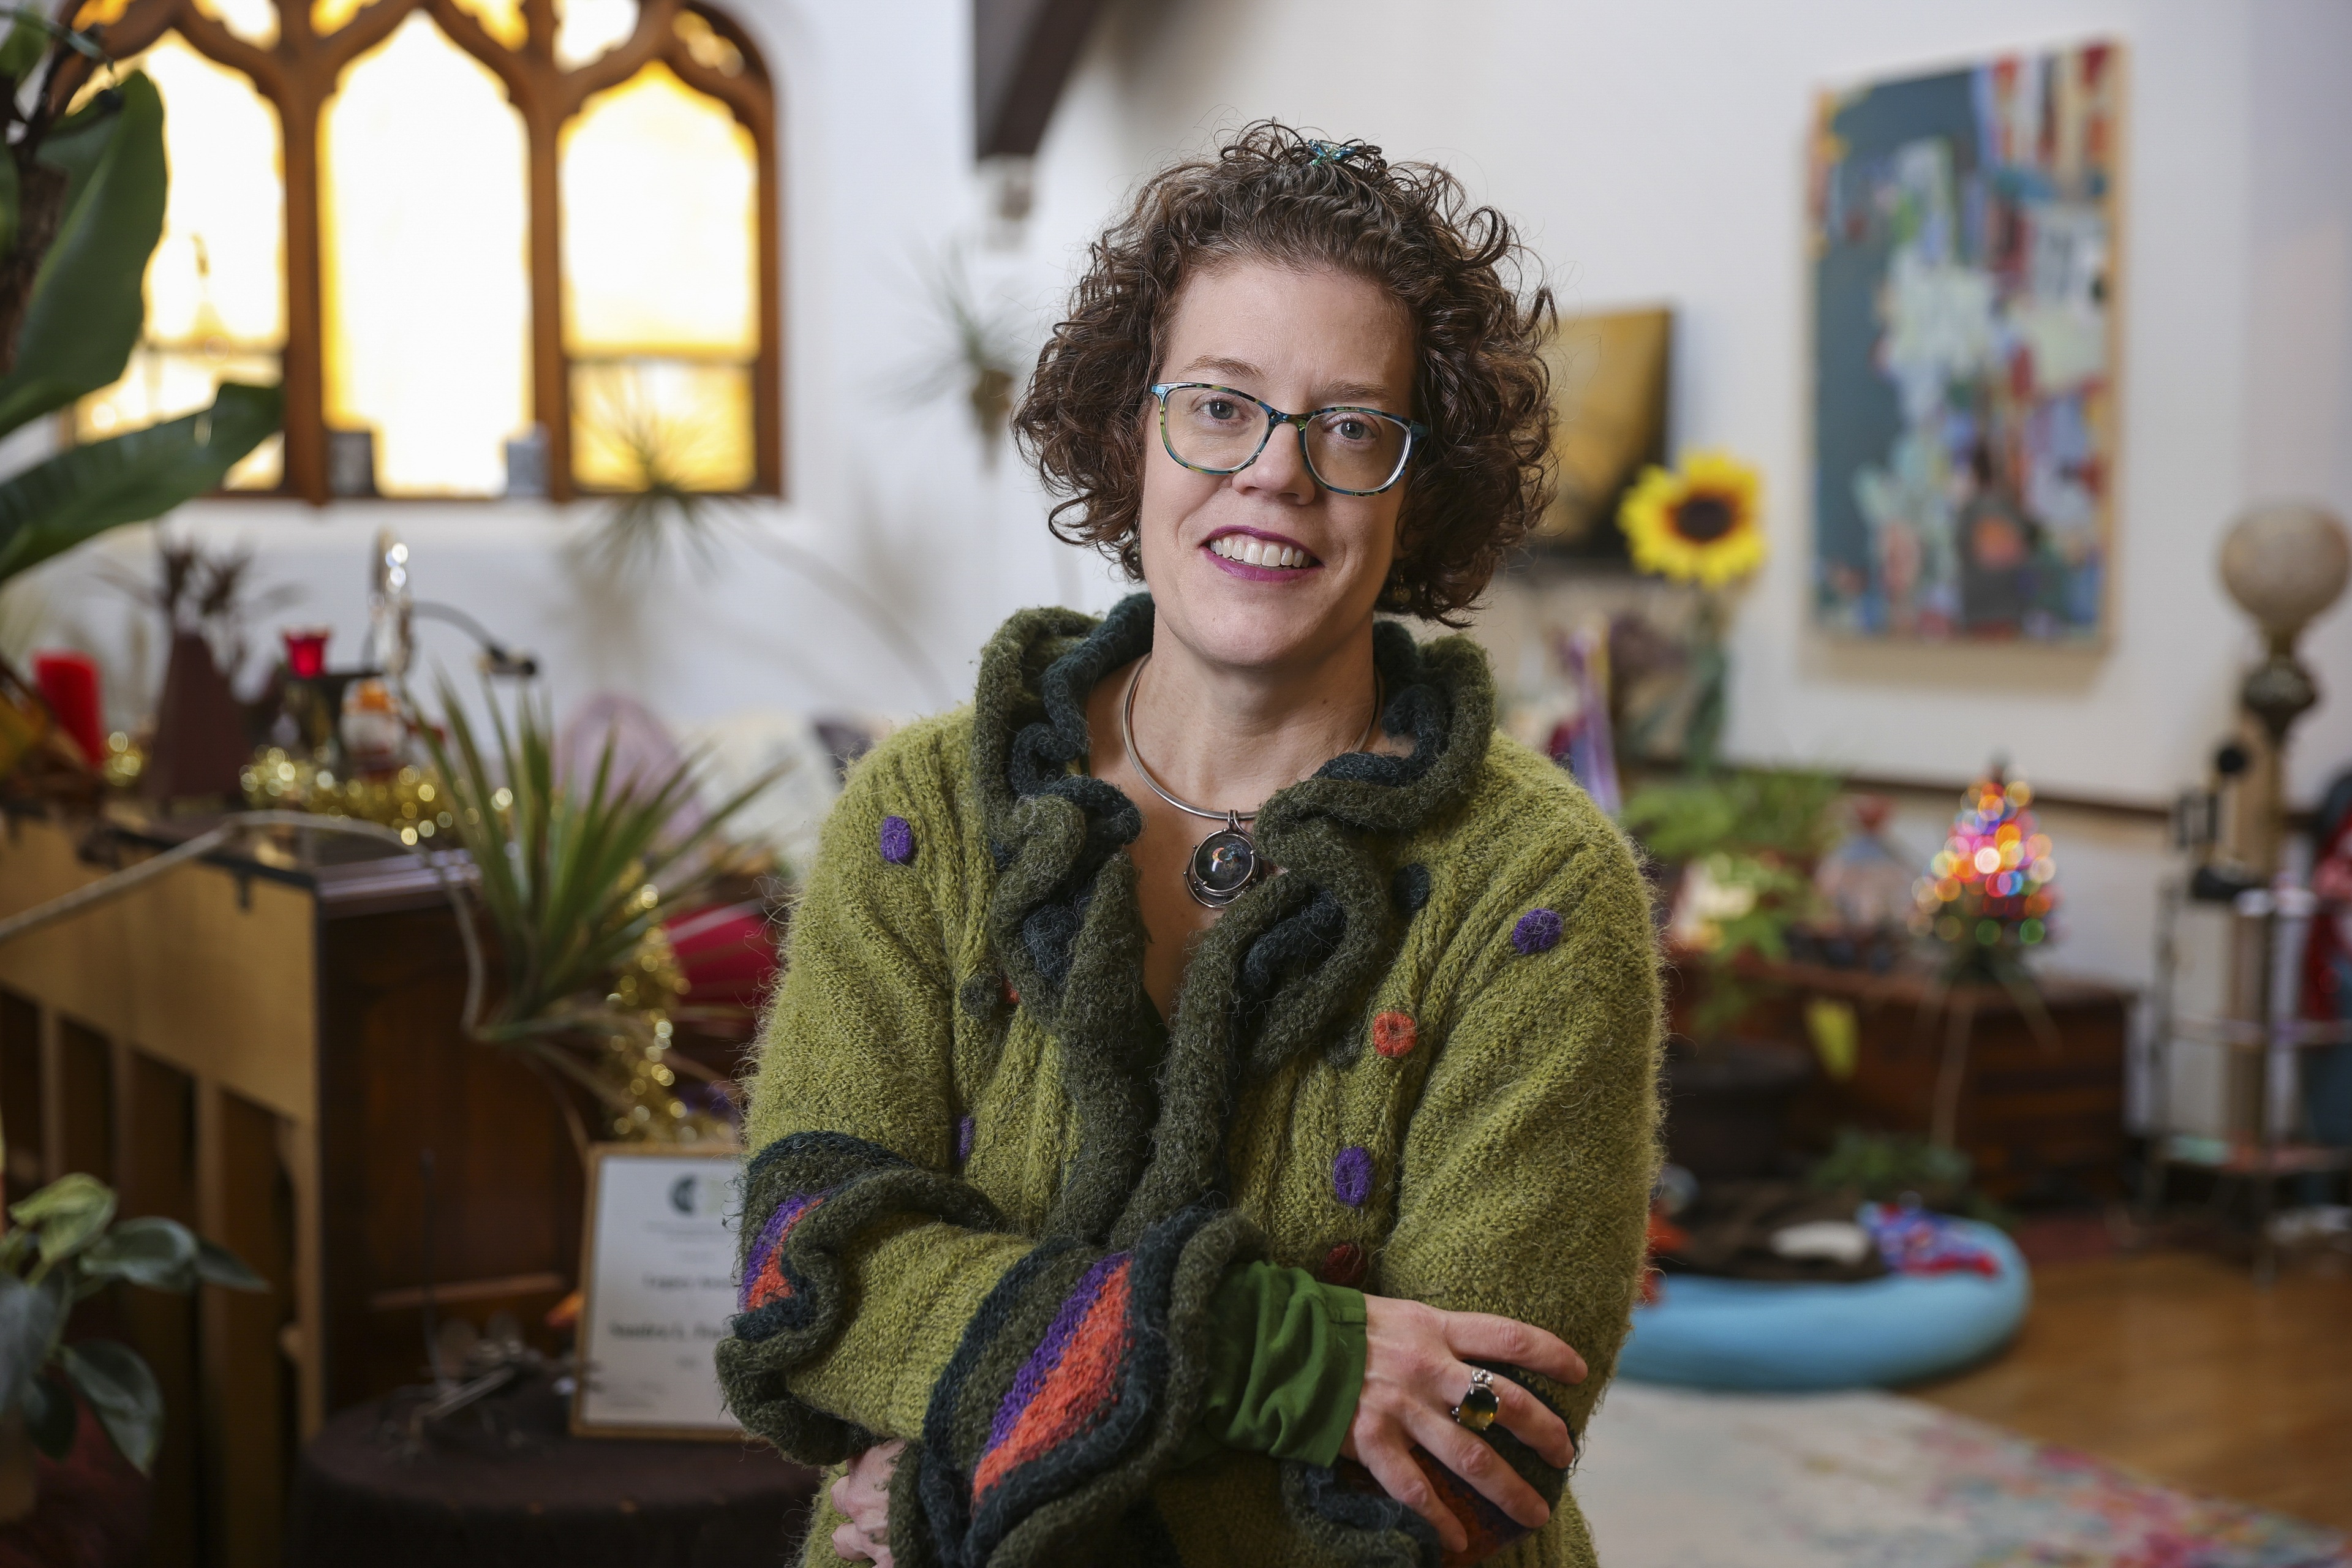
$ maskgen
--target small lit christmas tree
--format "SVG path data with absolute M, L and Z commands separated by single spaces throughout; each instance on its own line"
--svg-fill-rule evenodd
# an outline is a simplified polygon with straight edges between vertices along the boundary
M 1990 777 L 1969 787 L 1947 840 L 1914 887 L 1913 930 L 1943 942 L 1959 967 L 1992 967 L 2049 940 L 2051 917 L 2057 902 L 2051 840 L 2040 831 L 2030 809 L 2032 789 L 2021 780 L 2006 780 L 1997 766 Z

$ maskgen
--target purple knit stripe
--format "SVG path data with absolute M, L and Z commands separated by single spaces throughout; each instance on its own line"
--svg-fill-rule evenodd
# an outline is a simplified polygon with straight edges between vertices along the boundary
M 747 1283 L 765 1268 L 768 1260 L 797 1219 L 825 1196 L 825 1193 L 801 1193 L 791 1195 L 774 1210 L 763 1225 L 746 1261 L 744 1274 Z
M 1006 1438 L 1047 1377 L 1059 1363 L 1068 1343 L 1108 1280 L 1128 1256 L 1122 1252 L 1106 1256 L 1088 1270 L 1065 1301 L 1042 1342 L 1021 1369 L 1003 1399 L 992 1423 L 987 1447 L 992 1449 Z

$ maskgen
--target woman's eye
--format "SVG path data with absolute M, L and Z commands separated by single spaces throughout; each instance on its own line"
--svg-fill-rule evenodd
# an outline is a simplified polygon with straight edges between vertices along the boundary
M 1238 405 L 1230 399 L 1211 398 L 1202 405 L 1203 411 L 1210 419 L 1218 422 L 1227 422 L 1238 417 Z
M 1354 443 L 1366 441 L 1371 438 L 1373 432 L 1368 421 L 1359 417 L 1341 416 L 1332 420 L 1327 427 L 1331 434 L 1342 441 Z

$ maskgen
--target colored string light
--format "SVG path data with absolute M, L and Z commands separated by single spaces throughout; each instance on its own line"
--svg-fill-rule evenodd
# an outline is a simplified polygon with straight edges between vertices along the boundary
M 2014 949 L 2036 947 L 2050 938 L 2050 919 L 2057 902 L 2052 840 L 2041 831 L 2030 808 L 2032 790 L 2024 781 L 1994 778 L 1976 783 L 1967 791 L 1948 838 L 1914 885 L 1913 930 L 1951 944 Z

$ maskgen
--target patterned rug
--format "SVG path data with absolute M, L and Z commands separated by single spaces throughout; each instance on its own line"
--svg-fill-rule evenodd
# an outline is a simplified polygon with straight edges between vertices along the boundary
M 1908 1398 L 1875 1392 L 1797 1396 L 1720 1395 L 1621 1382 L 1595 1417 L 1573 1485 L 1592 1529 L 1601 1568 L 2352 1568 L 2352 1540 L 2280 1514 L 2177 1491 L 2084 1454 L 2043 1445 Z

